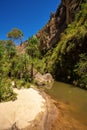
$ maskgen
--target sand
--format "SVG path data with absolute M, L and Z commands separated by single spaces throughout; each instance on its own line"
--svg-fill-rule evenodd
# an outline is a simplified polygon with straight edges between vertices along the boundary
M 17 99 L 18 100 L 6 102 L 4 103 L 0 103 L 0 130 L 10 129 L 10 128 L 15 125 L 14 124 L 20 129 L 24 128 L 30 125 L 30 124 L 35 118 L 39 113 L 44 112 L 46 108 L 45 106 L 45 102 L 46 102 L 44 98 L 40 95 L 40 93 L 32 88 L 28 88 L 30 89 L 23 89 L 19 90 L 15 89 L 14 91 L 18 94 Z

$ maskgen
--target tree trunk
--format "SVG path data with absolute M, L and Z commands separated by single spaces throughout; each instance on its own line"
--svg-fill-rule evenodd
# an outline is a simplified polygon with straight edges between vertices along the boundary
M 33 66 L 34 66 L 32 62 L 31 64 L 31 83 L 33 80 Z

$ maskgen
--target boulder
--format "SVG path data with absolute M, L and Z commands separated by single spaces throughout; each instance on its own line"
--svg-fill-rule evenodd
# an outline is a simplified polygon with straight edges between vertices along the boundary
M 47 85 L 51 83 L 53 83 L 54 80 L 53 79 L 52 75 L 49 73 L 47 73 L 43 75 L 42 74 L 38 72 L 35 76 L 34 80 L 35 82 L 38 86 Z
M 49 83 L 53 81 L 53 78 L 51 74 L 49 73 L 47 73 L 43 75 L 43 79 L 47 82 L 49 82 Z

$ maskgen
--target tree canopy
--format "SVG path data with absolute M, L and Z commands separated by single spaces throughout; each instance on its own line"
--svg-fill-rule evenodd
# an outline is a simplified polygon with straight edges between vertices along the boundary
M 16 28 L 13 28 L 7 35 L 8 38 L 13 41 L 16 40 L 20 40 L 22 44 L 22 39 L 24 34 L 23 33 L 22 31 Z
M 33 80 L 33 74 L 34 64 L 36 64 L 36 62 L 37 62 L 40 55 L 40 52 L 38 46 L 39 48 L 39 41 L 36 36 L 33 36 L 32 38 L 28 40 L 28 45 L 26 49 L 26 51 L 29 56 L 30 61 L 31 65 L 31 80 Z

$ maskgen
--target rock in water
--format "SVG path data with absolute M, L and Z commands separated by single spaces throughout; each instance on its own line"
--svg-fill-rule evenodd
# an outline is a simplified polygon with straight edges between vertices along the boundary
M 39 86 L 46 85 L 48 85 L 54 81 L 52 75 L 49 73 L 47 73 L 43 75 L 38 72 L 35 76 L 34 81 L 35 79 L 35 83 Z

